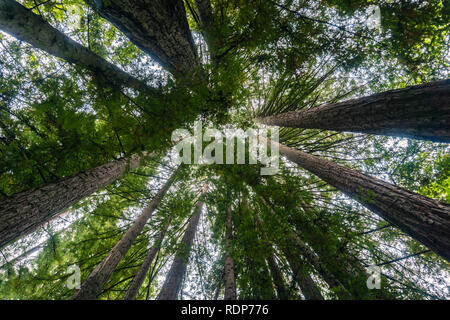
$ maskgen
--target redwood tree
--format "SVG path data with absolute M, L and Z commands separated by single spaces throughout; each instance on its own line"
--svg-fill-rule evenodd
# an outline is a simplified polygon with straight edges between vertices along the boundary
M 127 170 L 133 170 L 137 168 L 141 161 L 141 156 L 135 155 L 131 157 L 113 161 L 95 168 L 90 169 L 85 172 L 81 172 L 72 176 L 66 177 L 33 190 L 25 191 L 3 199 L 0 204 L 0 247 L 17 238 L 31 233 L 39 229 L 64 210 L 77 203 L 84 198 L 105 187 L 114 181 L 122 177 Z M 149 156 L 153 157 L 154 153 Z
M 117 243 L 99 265 L 95 268 L 84 282 L 79 290 L 72 296 L 71 300 L 89 300 L 96 299 L 106 282 L 114 271 L 117 266 L 131 247 L 136 239 L 143 229 L 145 225 L 152 216 L 152 215 L 177 177 L 178 168 L 162 187 L 143 211 L 140 215 Z
M 339 164 L 288 147 L 279 143 L 279 151 L 293 162 L 311 172 L 357 201 L 423 244 L 447 260 L 450 261 L 450 225 L 450 206 L 446 204 L 406 190 L 381 180 L 364 174 Z
M 197 203 L 193 214 L 190 218 L 188 226 L 187 226 L 183 237 L 180 243 L 180 246 L 173 261 L 169 272 L 166 277 L 165 281 L 158 296 L 158 300 L 176 300 L 181 289 L 182 281 L 187 268 L 187 262 L 189 258 L 192 245 L 196 234 L 199 221 L 204 205 L 204 201 L 200 200 Z M 207 186 L 204 186 L 200 197 L 202 197 L 206 194 Z
M 365 97 L 332 104 L 323 105 L 311 108 L 292 111 L 256 119 L 260 123 L 278 126 L 356 132 L 428 140 L 436 142 L 450 142 L 450 79 L 433 82 L 402 89 L 384 92 Z

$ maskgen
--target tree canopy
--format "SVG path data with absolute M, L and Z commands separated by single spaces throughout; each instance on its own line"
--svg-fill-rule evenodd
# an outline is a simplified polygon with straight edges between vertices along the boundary
M 450 1 L 318 0 L 60 0 L 0 0 L 0 299 L 75 299 L 93 288 L 89 280 L 106 265 L 110 272 L 91 294 L 98 299 L 331 299 L 450 299 L 450 271 L 450 79 Z M 179 164 L 174 161 L 172 134 L 176 129 L 194 130 L 196 120 L 205 126 L 226 132 L 279 126 L 280 160 L 277 175 L 260 175 L 261 164 Z M 380 267 L 381 288 L 370 289 L 368 282 L 372 266 Z M 80 270 L 81 289 L 69 285 L 74 279 L 73 265 Z M 303 155 L 306 160 L 296 161 L 289 154 Z M 143 219 L 147 207 L 153 205 L 153 211 Z M 126 245 L 119 255 L 118 243 Z M 33 224 L 16 231 L 27 221 Z M 117 265 L 110 264 L 113 255 Z

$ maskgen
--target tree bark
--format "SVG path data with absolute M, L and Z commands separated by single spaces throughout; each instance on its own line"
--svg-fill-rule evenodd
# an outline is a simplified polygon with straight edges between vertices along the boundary
M 3 199 L 0 204 L 0 247 L 19 237 L 27 235 L 37 230 L 47 223 L 64 210 L 77 203 L 84 198 L 101 189 L 123 176 L 126 171 L 128 166 L 130 170 L 134 170 L 139 166 L 141 159 L 137 154 L 127 159 L 115 160 L 108 163 L 71 176 L 63 178 L 56 182 L 50 183 L 36 189 L 22 192 Z
M 291 223 L 296 226 L 300 234 L 318 255 L 324 263 L 326 268 L 342 283 L 346 286 L 346 288 L 355 299 L 394 299 L 395 297 L 384 284 L 380 290 L 370 290 L 367 286 L 366 282 L 369 275 L 366 269 L 358 259 L 350 254 L 342 243 L 340 247 L 330 246 L 333 240 L 326 225 L 314 223 L 309 219 L 304 217 L 301 213 L 294 216 L 296 218 L 291 220 Z M 310 217 L 314 216 L 313 210 L 301 200 L 304 215 Z
M 210 0 L 195 0 L 195 4 L 198 11 L 199 16 L 200 20 L 202 33 L 208 46 L 210 53 L 212 59 L 215 60 L 216 53 L 217 49 L 217 32 L 214 19 L 213 12 Z
M 81 286 L 81 287 L 71 298 L 71 300 L 91 300 L 96 299 L 105 284 L 117 266 L 129 250 L 149 219 L 151 218 L 154 211 L 158 206 L 176 178 L 178 170 L 176 170 L 170 178 L 158 192 L 141 214 L 126 232 L 119 241 L 102 261 L 91 273 Z
M 231 204 L 228 207 L 228 214 L 226 222 L 226 239 L 225 248 L 226 252 L 225 261 L 225 287 L 224 300 L 236 300 L 236 285 L 234 269 L 234 260 L 231 255 L 232 228 L 232 209 Z
M 191 247 L 194 240 L 197 228 L 204 204 L 201 200 L 199 200 L 194 210 L 194 214 L 192 216 L 181 241 L 181 246 L 178 250 L 175 257 L 158 297 L 159 300 L 177 300 L 178 294 L 180 292 L 183 276 L 186 272 L 188 259 L 190 254 Z M 201 197 L 205 195 L 207 190 L 207 185 L 205 185 L 202 191 Z
M 279 144 L 279 150 L 290 160 L 316 175 L 377 214 L 447 260 L 450 261 L 450 206 L 440 202 L 395 186 L 376 178 L 365 175 L 347 167 Z
M 278 298 L 281 300 L 288 300 L 289 298 L 288 290 L 287 290 L 283 276 L 280 269 L 279 268 L 274 255 L 273 253 L 274 251 L 272 245 L 270 249 L 271 251 L 270 255 L 266 258 L 270 270 L 277 294 Z
M 256 212 L 255 217 L 255 223 L 256 229 L 260 232 L 262 239 L 266 242 L 269 247 L 269 254 L 266 259 L 277 293 L 278 298 L 282 300 L 287 300 L 289 297 L 288 291 L 287 291 L 282 274 L 276 262 L 274 255 L 274 251 L 273 246 L 269 239 L 268 239 L 267 235 L 263 230 L 261 221 L 258 214 Z
M 92 0 L 85 0 L 85 2 L 94 7 L 101 16 L 110 22 L 120 30 L 138 47 L 148 54 L 154 59 L 163 67 L 175 75 L 179 75 L 184 77 L 197 71 L 200 65 L 193 39 L 188 24 L 184 7 L 183 1 L 179 0 L 113 0 L 103 1 L 102 6 L 97 5 L 98 1 Z
M 163 226 L 163 231 L 162 229 L 155 241 L 155 243 L 152 247 L 148 252 L 141 266 L 131 282 L 130 286 L 124 296 L 122 300 L 135 300 L 139 291 L 140 287 L 141 287 L 150 268 L 157 253 L 160 249 L 167 230 L 168 223 Z
M 223 279 L 225 274 L 225 269 L 224 267 L 220 275 L 215 292 L 213 300 L 218 300 L 218 297 L 223 283 Z
M 320 290 L 317 286 L 314 281 L 309 274 L 305 273 L 305 264 L 297 254 L 293 253 L 290 249 L 285 246 L 282 246 L 281 249 L 289 264 L 294 275 L 294 279 L 297 283 L 300 289 L 306 300 L 324 300 Z
M 50 54 L 87 69 L 91 71 L 95 74 L 99 74 L 108 81 L 112 82 L 118 86 L 127 86 L 136 89 L 143 90 L 148 93 L 153 92 L 156 96 L 157 90 L 150 87 L 138 79 L 121 70 L 117 67 L 95 54 L 85 47 L 74 41 L 52 26 L 45 21 L 40 16 L 35 14 L 14 0 L 0 0 L 0 29 L 10 34 L 18 39 L 29 43 L 35 47 L 45 51 Z
M 288 236 L 288 240 L 290 244 L 292 244 L 296 251 L 302 255 L 314 268 L 337 295 L 341 299 L 347 300 L 352 298 L 351 294 L 348 291 L 345 287 L 328 269 L 319 257 L 302 241 L 298 237 L 294 232 L 289 232 Z
M 309 276 L 302 272 L 304 264 L 300 262 L 297 262 L 295 256 L 299 254 L 310 264 L 312 265 L 330 287 L 337 294 L 340 299 L 350 299 L 351 295 L 345 287 L 327 268 L 322 261 L 308 245 L 301 240 L 293 231 L 287 230 L 286 237 L 278 240 L 280 247 L 284 248 L 284 253 L 290 263 L 293 262 L 294 266 L 292 265 L 294 273 L 298 276 L 300 286 L 304 286 L 307 292 L 306 295 L 304 292 L 305 297 L 311 295 L 315 298 L 319 297 L 314 287 L 310 285 L 311 281 L 309 280 Z M 261 199 L 271 212 L 274 218 L 276 214 L 274 211 L 267 203 L 262 196 Z M 258 219 L 259 226 L 261 224 L 259 217 Z
M 256 119 L 257 122 L 278 126 L 356 132 L 372 134 L 403 137 L 427 140 L 437 142 L 450 142 L 450 79 L 410 87 L 405 89 L 388 91 L 370 96 L 338 103 L 319 106 L 308 110 L 292 111 L 268 117 Z

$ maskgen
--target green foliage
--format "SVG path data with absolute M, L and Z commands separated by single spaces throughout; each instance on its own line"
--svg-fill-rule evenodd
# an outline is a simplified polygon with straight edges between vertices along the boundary
M 341 100 L 448 76 L 449 1 L 312 1 L 212 0 L 214 25 L 207 53 L 202 51 L 202 79 L 175 79 L 148 57 L 123 34 L 80 0 L 36 1 L 20 1 L 51 24 L 95 53 L 152 86 L 157 94 L 114 86 L 100 75 L 69 64 L 0 33 L 0 198 L 35 188 L 122 157 L 156 151 L 160 156 L 82 201 L 41 230 L 2 249 L 0 261 L 0 297 L 4 299 L 68 299 L 74 291 L 67 288 L 68 266 L 79 265 L 83 281 L 109 252 L 172 172 L 175 165 L 165 156 L 172 145 L 171 136 L 174 129 L 191 127 L 198 118 L 218 128 L 256 128 L 253 118 Z M 281 160 L 280 174 L 263 178 L 259 173 L 260 165 L 230 165 L 188 166 L 181 169 L 180 177 L 104 287 L 99 299 L 121 299 L 160 231 L 168 228 L 162 245 L 138 294 L 138 299 L 154 299 L 158 294 L 173 256 L 182 246 L 180 242 L 202 186 L 207 181 L 210 186 L 193 248 L 185 254 L 188 270 L 184 278 L 184 295 L 190 298 L 212 298 L 217 291 L 222 298 L 224 257 L 226 252 L 234 259 L 238 299 L 278 299 L 272 271 L 267 261 L 269 254 L 274 256 L 291 300 L 303 297 L 285 249 L 294 246 L 293 237 L 303 241 L 355 299 L 448 299 L 448 263 L 375 215 L 308 172 Z M 280 130 L 281 142 L 291 147 L 335 161 L 431 198 L 450 203 L 450 159 L 447 145 L 411 140 L 310 129 L 285 129 Z M 341 287 L 332 288 L 297 245 L 295 258 L 303 267 L 300 275 L 310 275 L 325 298 L 336 299 Z M 382 290 L 368 290 L 366 267 L 382 263 Z M 382 13 L 381 31 L 366 25 L 369 5 L 379 5 Z M 199 33 L 205 32 L 189 10 L 188 19 L 199 49 L 208 46 Z M 233 213 L 233 233 L 230 249 L 225 246 L 227 209 L 231 205 Z M 375 196 L 362 189 L 360 195 L 367 203 Z

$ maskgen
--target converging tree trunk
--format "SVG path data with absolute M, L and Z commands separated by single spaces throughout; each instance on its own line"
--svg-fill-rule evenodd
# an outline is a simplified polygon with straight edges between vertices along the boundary
M 376 178 L 363 174 L 339 164 L 279 144 L 279 150 L 290 160 L 311 172 L 357 201 L 406 233 L 449 261 L 450 261 L 450 206 L 440 202 L 395 186 Z
M 269 247 L 269 253 L 266 259 L 273 281 L 277 294 L 278 298 L 286 301 L 289 297 L 288 291 L 285 285 L 284 281 L 283 276 L 279 268 L 274 255 L 274 249 L 272 244 L 265 233 L 262 228 L 261 221 L 258 214 L 255 212 L 255 224 L 256 228 L 259 232 L 263 241 L 265 242 L 267 247 Z
M 94 7 L 101 16 L 113 24 L 127 36 L 134 44 L 152 57 L 163 67 L 172 73 L 176 75 L 186 76 L 195 72 L 199 68 L 200 64 L 189 26 L 187 20 L 184 5 L 182 0 L 111 0 L 105 1 L 85 0 L 85 2 Z
M 337 295 L 341 299 L 350 299 L 351 295 L 342 283 L 335 277 L 333 273 L 328 270 L 320 258 L 313 250 L 296 235 L 294 231 L 290 230 L 286 230 L 286 234 L 282 237 L 278 237 L 279 246 L 283 247 L 285 254 L 289 261 L 291 261 L 295 263 L 295 269 L 297 269 L 294 273 L 302 272 L 303 274 L 299 274 L 299 285 L 306 285 L 306 289 L 316 296 L 317 296 L 315 292 L 310 290 L 313 288 L 309 286 L 309 282 L 303 269 L 304 264 L 296 262 L 295 256 L 299 254 L 303 257 L 304 260 L 314 267 L 314 268 Z M 272 207 L 269 206 L 263 197 L 259 197 L 264 204 L 271 213 L 272 217 L 276 219 L 276 214 Z M 261 223 L 258 217 L 259 225 Z
M 92 52 L 87 48 L 74 41 L 46 22 L 41 16 L 37 15 L 14 0 L 0 0 L 0 29 L 10 34 L 18 39 L 26 42 L 37 48 L 45 51 L 50 54 L 87 69 L 91 71 L 95 74 L 99 74 L 105 79 L 112 82 L 118 86 L 126 86 L 137 89 L 156 94 L 157 90 L 153 89 L 138 79 L 121 70 L 117 67 Z
M 159 300 L 176 300 L 180 291 L 183 277 L 186 271 L 188 259 L 189 259 L 191 248 L 193 243 L 204 204 L 203 200 L 199 200 L 194 210 L 194 214 L 191 217 L 175 257 L 158 297 Z M 206 194 L 207 189 L 207 185 L 204 185 L 200 199 Z
M 217 62 L 216 59 L 217 50 L 219 45 L 218 42 L 218 36 L 217 31 L 218 32 L 214 19 L 213 11 L 210 0 L 195 0 L 195 4 L 198 12 L 200 23 L 202 33 L 208 46 L 211 57 L 214 62 Z
M 149 219 L 151 218 L 154 211 L 156 209 L 175 180 L 177 175 L 178 168 L 154 197 L 138 218 L 135 221 L 122 237 L 119 241 L 102 261 L 91 273 L 81 286 L 81 288 L 70 298 L 73 300 L 91 300 L 96 299 L 105 284 L 117 266 L 129 250 Z
M 150 268 L 156 255 L 160 249 L 166 233 L 169 223 L 165 223 L 165 224 L 156 239 L 154 244 L 147 254 L 143 262 L 138 271 L 133 278 L 129 287 L 122 300 L 135 300 L 139 291 L 140 287 L 141 287 Z
M 292 243 L 292 249 L 288 249 L 291 250 L 295 250 L 297 253 L 302 255 L 306 261 L 308 261 L 314 268 L 327 283 L 332 291 L 341 299 L 350 299 L 353 297 L 351 295 L 342 283 L 327 269 L 325 265 L 319 257 L 302 241 L 296 236 L 294 232 L 289 232 L 288 237 L 288 242 L 290 247 Z M 292 256 L 292 251 L 290 255 Z
M 214 295 L 213 300 L 218 300 L 218 298 L 220 291 L 222 287 L 223 281 L 225 274 L 225 267 L 224 267 L 221 272 L 218 280 L 217 283 L 216 289 Z
M 333 241 L 332 236 L 328 227 L 319 223 L 314 223 L 306 217 L 317 217 L 313 209 L 308 206 L 302 200 L 302 209 L 305 213 L 296 214 L 294 219 L 290 222 L 297 227 L 298 232 L 317 254 L 321 259 L 326 267 L 340 282 L 345 284 L 347 289 L 355 299 L 392 299 L 396 297 L 392 294 L 393 288 L 386 283 L 382 285 L 381 289 L 377 290 L 370 290 L 367 286 L 367 280 L 370 275 L 364 266 L 355 256 L 351 255 L 343 243 L 339 246 L 329 246 Z
M 114 181 L 122 177 L 127 170 L 133 170 L 137 168 L 141 161 L 141 156 L 135 155 L 127 159 L 114 160 L 108 163 L 71 176 L 63 178 L 58 181 L 48 184 L 33 190 L 24 191 L 3 199 L 0 203 L 0 247 L 19 237 L 27 235 L 39 229 L 57 215 L 84 198 L 105 187 Z
M 272 116 L 256 119 L 257 122 L 278 126 L 356 132 L 372 134 L 403 137 L 427 140 L 437 142 L 450 142 L 450 79 L 411 87 L 405 89 L 388 91 L 370 96 L 332 104 L 324 105 L 305 110 L 291 111 Z
M 301 258 L 286 247 L 282 247 L 281 249 L 289 264 L 293 274 L 294 281 L 296 281 L 302 293 L 306 300 L 324 300 L 320 290 L 317 285 L 311 277 L 307 272 L 307 268 Z
M 289 298 L 289 294 L 287 288 L 285 284 L 284 278 L 280 269 L 277 263 L 273 252 L 274 252 L 273 246 L 270 246 L 270 251 L 271 251 L 270 255 L 266 259 L 270 270 L 273 281 L 277 294 L 278 298 L 281 300 L 288 300 Z
M 225 259 L 225 287 L 224 300 L 236 300 L 236 285 L 234 269 L 234 260 L 231 255 L 232 247 L 231 243 L 233 235 L 232 234 L 232 208 L 231 203 L 228 207 L 228 213 L 226 223 L 226 239 L 225 248 L 226 252 Z

